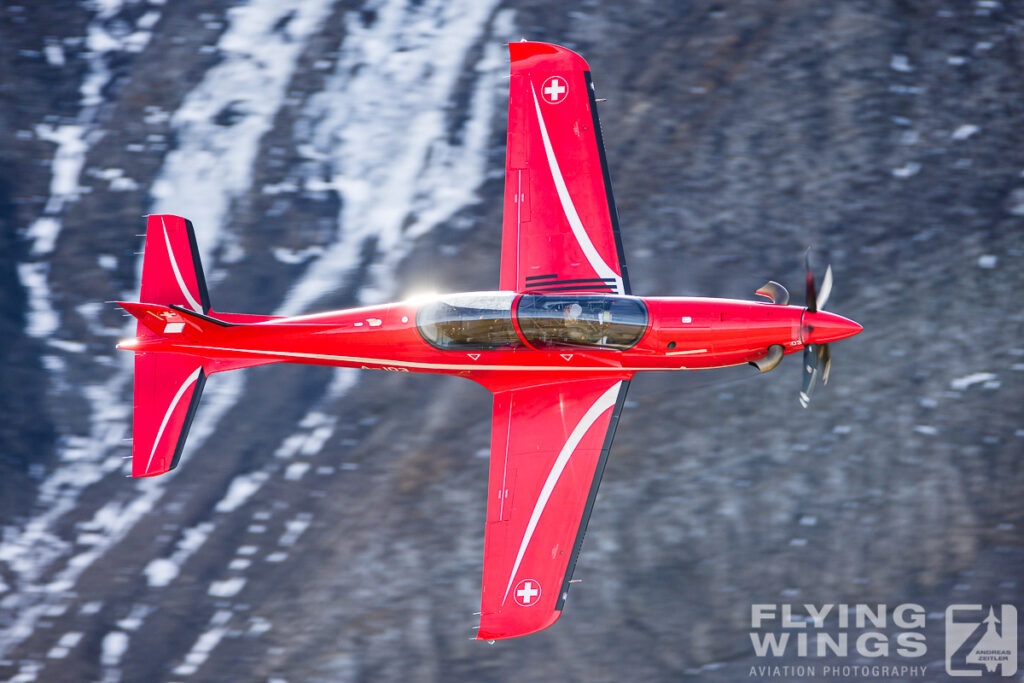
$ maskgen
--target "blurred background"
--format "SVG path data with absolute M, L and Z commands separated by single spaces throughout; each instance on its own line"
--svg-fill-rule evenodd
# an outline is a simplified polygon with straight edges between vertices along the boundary
M 8 1 L 0 5 L 0 679 L 52 681 L 263 680 L 740 680 L 758 664 L 749 639 L 751 603 L 920 603 L 929 613 L 928 679 L 942 678 L 942 613 L 949 603 L 1024 603 L 1024 306 L 1024 5 L 1006 0 L 556 2 L 481 0 Z M 498 286 L 509 40 L 558 42 L 583 54 L 592 67 L 634 294 L 748 297 L 769 278 L 785 283 L 802 301 L 802 253 L 812 244 L 819 275 L 830 262 L 837 280 L 829 309 L 863 323 L 864 333 L 834 346 L 832 377 L 808 411 L 798 407 L 799 358 L 762 377 L 748 367 L 703 373 L 639 376 L 632 384 L 563 618 L 542 634 L 491 646 L 474 641 L 482 560 L 490 407 L 484 388 L 453 378 L 276 365 L 211 377 L 179 469 L 157 480 L 129 480 L 132 357 L 113 348 L 135 328 L 107 301 L 137 296 L 144 213 L 171 212 L 193 219 L 216 310 L 285 314 L 383 302 L 420 290 L 484 290 Z

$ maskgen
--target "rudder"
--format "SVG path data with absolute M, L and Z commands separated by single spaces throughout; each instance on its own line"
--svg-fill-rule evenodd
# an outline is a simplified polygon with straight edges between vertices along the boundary
M 167 305 L 175 304 L 202 314 L 210 312 L 210 302 L 192 222 L 182 217 L 171 215 L 150 215 L 147 219 L 146 240 L 140 297 L 140 302 Z

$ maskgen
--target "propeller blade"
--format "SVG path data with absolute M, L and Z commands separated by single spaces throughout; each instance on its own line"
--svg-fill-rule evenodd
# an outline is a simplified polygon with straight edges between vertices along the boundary
M 831 365 L 830 344 L 809 344 L 805 346 L 803 361 L 803 368 L 802 387 L 799 397 L 802 407 L 807 408 L 820 375 L 823 384 L 827 384 Z
M 829 375 L 831 364 L 830 344 L 823 344 L 821 347 L 822 382 L 826 386 L 829 380 Z
M 809 344 L 804 348 L 803 361 L 802 384 L 801 391 L 799 397 L 800 403 L 805 409 L 809 405 L 820 367 L 817 345 Z
M 824 310 L 832 290 L 833 280 L 831 266 L 829 265 L 826 270 L 821 286 L 816 298 L 816 302 L 818 310 Z
M 805 265 L 806 293 L 805 306 L 807 311 L 811 313 L 817 312 L 817 299 L 814 276 L 810 263 L 810 248 L 805 253 Z

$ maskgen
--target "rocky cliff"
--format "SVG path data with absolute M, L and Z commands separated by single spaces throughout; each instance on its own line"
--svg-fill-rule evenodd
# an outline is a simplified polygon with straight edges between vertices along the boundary
M 947 603 L 1022 603 L 1024 410 L 1024 115 L 1022 7 L 1013 2 L 583 2 L 155 2 L 52 2 L 0 6 L 0 677 L 15 680 L 678 680 L 738 680 L 758 664 L 749 637 L 751 603 L 921 603 L 929 609 L 929 672 L 942 672 L 941 615 Z M 837 273 L 831 308 L 864 324 L 862 335 L 835 346 L 832 379 L 808 411 L 798 408 L 799 363 L 792 358 L 763 378 L 749 369 L 639 377 L 632 385 L 563 618 L 548 632 L 492 646 L 471 642 L 479 600 L 490 405 L 486 390 L 457 379 L 279 366 L 211 377 L 180 468 L 157 480 L 126 480 L 132 379 L 130 358 L 112 347 L 132 329 L 109 300 L 131 298 L 137 289 L 142 214 L 167 211 L 193 218 L 217 309 L 282 314 L 385 301 L 417 290 L 493 289 L 499 256 L 507 62 L 504 43 L 522 37 L 561 43 L 582 53 L 592 66 L 634 293 L 747 297 L 769 278 L 799 292 L 806 246 Z

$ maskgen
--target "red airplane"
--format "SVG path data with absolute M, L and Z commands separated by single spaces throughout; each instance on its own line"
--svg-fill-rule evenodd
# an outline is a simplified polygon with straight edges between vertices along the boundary
M 285 318 L 212 312 L 191 222 L 173 215 L 149 215 L 140 302 L 119 304 L 138 319 L 137 336 L 118 345 L 135 353 L 132 476 L 161 475 L 176 466 L 206 378 L 216 372 L 280 362 L 457 375 L 476 381 L 494 394 L 479 640 L 524 636 L 552 625 L 561 613 L 629 383 L 636 372 L 716 368 L 748 363 L 767 373 L 788 354 L 804 350 L 803 405 L 819 377 L 826 381 L 830 363 L 829 344 L 860 332 L 858 323 L 822 310 L 831 288 L 830 270 L 818 294 L 808 267 L 806 306 L 790 306 L 785 288 L 772 281 L 756 292 L 770 301 L 631 296 L 589 67 L 579 55 L 553 44 L 510 43 L 511 72 L 501 268 L 498 291 L 457 293 L 381 305 Z

